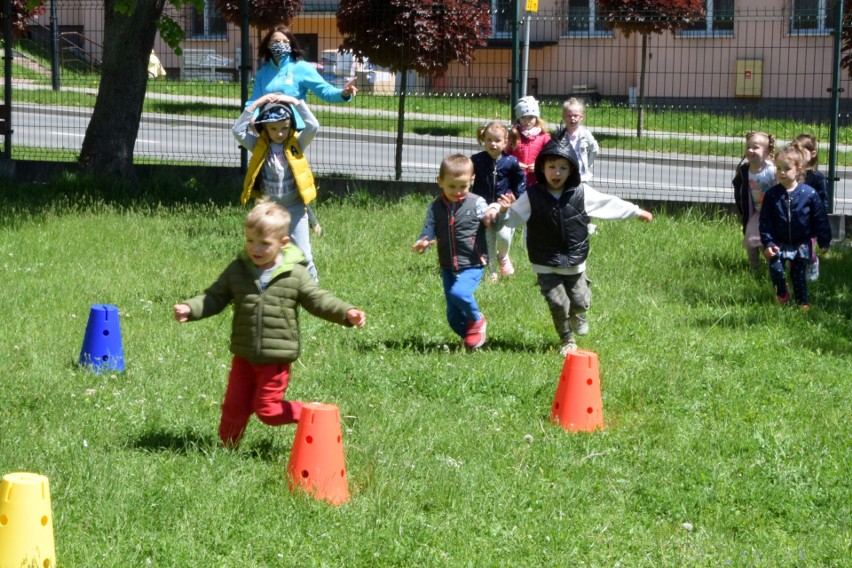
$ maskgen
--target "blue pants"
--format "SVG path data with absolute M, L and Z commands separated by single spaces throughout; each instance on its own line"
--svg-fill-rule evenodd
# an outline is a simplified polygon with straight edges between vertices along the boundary
M 468 323 L 475 322 L 482 317 L 475 299 L 474 294 L 481 280 L 485 267 L 470 267 L 457 272 L 442 268 L 442 277 L 447 308 L 447 320 L 452 330 L 461 337 L 465 337 Z
M 788 294 L 788 289 L 785 276 L 785 271 L 784 262 L 790 262 L 790 273 L 793 290 L 796 303 L 800 305 L 809 305 L 808 285 L 806 275 L 806 270 L 810 260 L 809 256 L 792 258 L 787 255 L 780 253 L 770 259 L 769 264 L 769 272 L 771 280 L 775 287 L 777 295 L 782 297 Z
M 289 200 L 278 200 L 280 204 L 286 208 L 291 217 L 290 230 L 290 235 L 291 240 L 303 253 L 306 259 L 308 270 L 314 280 L 318 283 L 318 276 L 316 267 L 313 260 L 310 239 L 310 226 L 305 204 L 299 199 L 297 200 L 291 199 Z

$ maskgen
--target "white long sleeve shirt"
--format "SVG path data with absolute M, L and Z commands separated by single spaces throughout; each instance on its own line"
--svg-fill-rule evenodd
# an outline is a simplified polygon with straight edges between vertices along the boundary
M 584 197 L 584 207 L 588 216 L 606 220 L 622 220 L 629 219 L 639 216 L 641 210 L 639 206 L 615 196 L 599 192 L 587 184 L 583 183 Z M 531 210 L 528 194 L 524 193 L 507 210 L 500 224 L 515 228 L 529 221 Z M 564 268 L 536 264 L 532 264 L 533 271 L 538 274 L 561 274 L 565 275 L 578 274 L 585 271 L 585 262 L 578 265 Z M 554 197 L 559 198 L 562 192 L 549 191 Z M 499 205 L 493 203 L 488 209 L 496 208 L 499 212 Z

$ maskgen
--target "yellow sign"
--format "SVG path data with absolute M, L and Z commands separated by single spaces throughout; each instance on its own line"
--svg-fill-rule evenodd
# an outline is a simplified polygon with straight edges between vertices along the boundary
M 537 12 L 538 10 L 538 0 L 527 0 L 526 5 L 526 11 L 531 12 Z

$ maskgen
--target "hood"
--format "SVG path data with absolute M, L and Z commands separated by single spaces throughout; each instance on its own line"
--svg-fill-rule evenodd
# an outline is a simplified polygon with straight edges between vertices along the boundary
M 538 183 L 547 185 L 547 181 L 544 172 L 544 159 L 549 156 L 553 156 L 568 159 L 572 167 L 572 171 L 566 182 L 565 187 L 570 188 L 578 187 L 581 183 L 581 178 L 579 170 L 579 165 L 573 151 L 568 144 L 562 145 L 555 141 L 549 141 L 542 149 L 538 155 L 535 162 L 534 171 Z

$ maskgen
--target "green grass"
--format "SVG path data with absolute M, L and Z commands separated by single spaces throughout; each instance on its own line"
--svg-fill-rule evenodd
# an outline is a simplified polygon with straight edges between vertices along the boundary
M 572 435 L 547 420 L 563 362 L 546 307 L 535 287 L 519 236 L 512 246 L 518 275 L 478 290 L 477 297 L 489 321 L 489 344 L 478 353 L 465 354 L 447 326 L 435 256 L 410 253 L 428 203 L 426 196 L 373 197 L 365 190 L 321 201 L 316 209 L 327 234 L 313 240 L 322 285 L 368 312 L 365 330 L 345 329 L 302 314 L 303 350 L 287 394 L 293 399 L 334 403 L 341 409 L 351 502 L 336 508 L 288 491 L 285 477 L 294 427 L 271 428 L 253 420 L 239 451 L 220 450 L 215 433 L 228 365 L 229 314 L 181 326 L 172 320 L 171 305 L 205 288 L 240 248 L 242 209 L 222 203 L 234 189 L 158 180 L 141 196 L 131 188 L 98 186 L 69 178 L 45 185 L 5 185 L 0 197 L 0 263 L 5 301 L 0 304 L 4 410 L 0 415 L 2 473 L 33 470 L 50 478 L 57 560 L 63 566 L 770 566 L 843 566 L 850 554 L 850 354 L 852 350 L 852 259 L 849 248 L 836 247 L 824 258 L 809 314 L 774 305 L 767 275 L 749 275 L 736 219 L 695 208 L 675 213 L 657 209 L 655 223 L 600 222 L 588 263 L 594 294 L 590 315 L 591 333 L 578 342 L 599 355 L 606 430 Z M 119 305 L 127 371 L 98 376 L 76 366 L 89 308 L 95 302 Z

